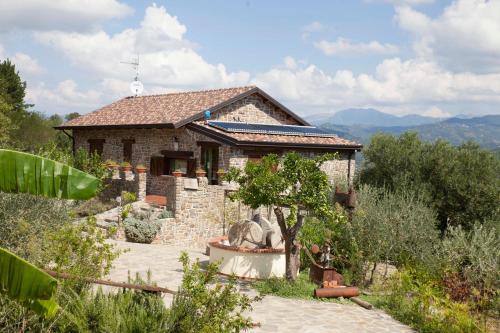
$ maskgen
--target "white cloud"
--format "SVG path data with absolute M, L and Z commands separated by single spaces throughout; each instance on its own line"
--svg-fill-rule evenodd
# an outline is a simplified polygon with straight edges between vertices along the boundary
M 38 30 L 87 30 L 95 24 L 113 18 L 121 18 L 132 13 L 132 9 L 128 6 L 116 0 L 7 0 L 0 1 L 0 31 L 6 31 L 15 29 Z
M 449 117 L 452 115 L 448 112 L 446 112 L 435 106 L 433 106 L 421 113 L 421 115 L 438 118 L 444 118 Z
M 483 105 L 494 105 L 500 103 L 500 73 L 494 74 L 454 73 L 446 70 L 431 62 L 415 59 L 403 61 L 397 58 L 383 60 L 377 67 L 374 75 L 364 74 L 355 75 L 351 72 L 346 70 L 338 71 L 332 75 L 326 73 L 315 65 L 299 66 L 294 69 L 278 66 L 266 72 L 258 74 L 253 81 L 279 98 L 288 102 L 304 114 L 322 111 L 328 111 L 351 107 L 376 107 L 397 114 L 401 114 L 424 111 L 435 116 L 444 115 L 447 111 L 436 109 L 453 103 L 458 104 L 463 103 L 467 104 L 476 103 Z
M 500 1 L 474 0 L 459 0 L 446 7 L 442 14 L 436 18 L 432 18 L 410 7 L 402 6 L 396 8 L 395 21 L 404 29 L 412 33 L 415 37 L 414 48 L 418 57 L 438 62 L 442 66 L 450 70 L 458 72 L 494 73 L 500 71 Z
M 91 89 L 84 91 L 79 89 L 77 83 L 72 80 L 65 80 L 60 82 L 54 87 L 47 86 L 45 82 L 40 82 L 34 86 L 28 85 L 26 99 L 30 103 L 34 103 L 37 110 L 50 113 L 59 113 L 64 114 L 72 112 L 79 112 L 91 110 L 101 103 L 103 92 L 101 89 Z
M 345 55 L 362 54 L 385 54 L 383 55 L 395 54 L 399 52 L 399 48 L 392 44 L 383 44 L 377 41 L 373 41 L 366 43 L 356 43 L 344 38 L 340 37 L 334 42 L 324 40 L 314 43 L 315 47 L 321 50 L 324 54 L 329 56 L 336 55 L 340 55 L 347 54 Z
M 10 55 L 6 54 L 5 50 L 2 44 L 0 44 L 0 60 L 8 58 L 16 67 L 16 68 L 20 73 L 22 78 L 29 76 L 38 75 L 43 73 L 47 70 L 41 66 L 39 64 L 37 59 L 33 58 L 27 54 L 20 52 L 14 53 L 16 54 Z
M 34 75 L 38 75 L 44 73 L 45 69 L 41 66 L 39 64 L 37 59 L 35 59 L 24 53 L 17 52 L 10 58 L 13 64 L 14 63 L 21 73 L 22 76 Z
M 314 21 L 302 27 L 301 32 L 302 30 L 302 37 L 303 39 L 307 39 L 312 33 L 317 32 L 324 30 L 324 26 L 319 22 L 318 21 Z
M 113 79 L 129 81 L 133 76 L 133 72 L 130 66 L 124 65 L 121 61 L 129 61 L 140 54 L 140 78 L 145 83 L 146 93 L 150 87 L 161 86 L 173 88 L 192 88 L 226 86 L 245 84 L 249 78 L 249 74 L 245 72 L 228 72 L 223 64 L 211 64 L 207 62 L 193 49 L 192 44 L 184 38 L 187 28 L 178 21 L 177 17 L 169 15 L 165 8 L 153 5 L 147 8 L 144 18 L 138 28 L 124 30 L 113 35 L 100 31 L 89 33 L 66 32 L 58 31 L 38 32 L 34 35 L 36 40 L 45 45 L 51 46 L 60 51 L 76 65 L 83 69 L 92 71 L 98 79 Z M 129 94 L 128 88 L 123 94 Z

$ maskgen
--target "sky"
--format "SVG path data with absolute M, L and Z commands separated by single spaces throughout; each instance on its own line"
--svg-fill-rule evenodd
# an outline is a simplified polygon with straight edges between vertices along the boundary
M 0 59 L 10 58 L 27 84 L 27 102 L 35 104 L 34 109 L 48 114 L 86 113 L 131 94 L 129 86 L 135 75 L 133 67 L 127 64 L 139 56 L 139 79 L 144 85 L 143 95 L 248 85 L 256 85 L 299 114 L 305 116 L 318 113 L 331 113 L 348 108 L 373 108 L 396 115 L 417 114 L 435 117 L 446 117 L 461 114 L 475 115 L 500 114 L 500 0 L 458 0 L 454 1 L 424 0 L 297 1 L 291 0 L 212 0 L 208 1 L 176 0 L 151 2 L 146 1 L 96 0 L 1 0 L 0 8 Z

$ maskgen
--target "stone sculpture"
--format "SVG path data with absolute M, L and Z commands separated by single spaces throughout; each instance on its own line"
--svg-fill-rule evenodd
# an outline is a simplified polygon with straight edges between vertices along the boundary
M 260 214 L 255 214 L 252 220 L 247 220 L 236 223 L 228 230 L 228 239 L 231 246 L 243 247 L 252 249 L 259 248 L 284 248 L 284 243 L 281 236 L 281 232 L 277 223 L 272 223 Z

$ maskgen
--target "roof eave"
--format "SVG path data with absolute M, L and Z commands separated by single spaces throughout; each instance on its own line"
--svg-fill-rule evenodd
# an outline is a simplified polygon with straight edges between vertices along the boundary
M 352 145 L 342 145 L 320 144 L 307 144 L 295 143 L 279 142 L 257 141 L 240 141 L 226 135 L 217 131 L 213 131 L 203 126 L 191 123 L 186 125 L 186 128 L 194 130 L 211 138 L 232 146 L 239 147 L 278 147 L 292 149 L 305 149 L 328 150 L 361 150 L 363 146 L 358 144 Z
M 136 128 L 134 129 L 149 128 L 175 128 L 174 124 L 170 123 L 160 123 L 156 124 L 124 124 L 118 125 L 120 124 L 108 125 L 67 125 L 61 124 L 63 125 L 53 127 L 54 129 L 59 130 L 70 130 L 87 129 L 85 130 L 92 129 L 131 129 Z

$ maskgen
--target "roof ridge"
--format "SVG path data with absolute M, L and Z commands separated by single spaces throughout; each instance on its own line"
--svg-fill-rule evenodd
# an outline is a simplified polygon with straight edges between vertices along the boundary
M 229 90 L 244 89 L 246 88 L 250 90 L 251 89 L 257 88 L 257 86 L 255 85 L 249 85 L 245 86 L 241 86 L 231 87 L 221 88 L 211 89 L 195 90 L 183 91 L 179 92 L 161 93 L 145 95 L 135 96 L 127 96 L 122 99 L 126 99 L 135 98 L 140 97 L 138 98 L 151 97 L 159 96 L 176 95 L 188 94 L 197 93 L 202 93 L 213 92 Z

